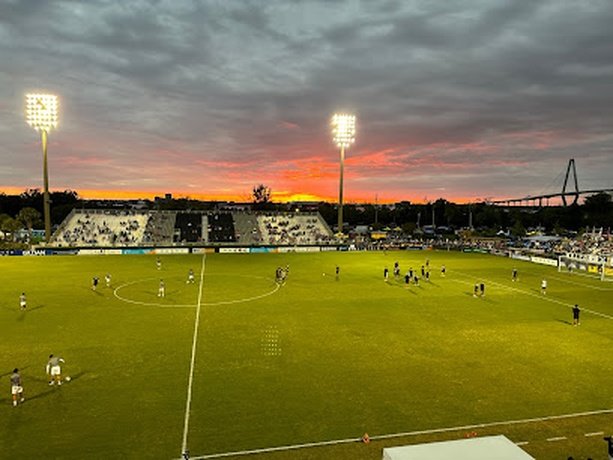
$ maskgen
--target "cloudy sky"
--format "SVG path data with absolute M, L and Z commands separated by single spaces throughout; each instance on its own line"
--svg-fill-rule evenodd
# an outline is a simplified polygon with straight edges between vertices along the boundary
M 457 201 L 524 196 L 560 189 L 568 159 L 576 158 L 579 184 L 582 189 L 613 187 L 613 3 L 609 0 L 572 1 L 418 0 L 257 0 L 78 1 L 0 0 L 0 192 L 15 193 L 42 185 L 42 166 L 39 137 L 24 121 L 24 93 L 38 89 L 55 93 L 61 97 L 60 127 L 50 135 L 49 162 L 51 189 L 74 189 L 84 196 L 146 197 L 166 192 L 197 197 L 247 199 L 253 186 L 261 182 L 272 188 L 276 200 L 324 198 L 335 201 L 338 193 L 338 151 L 331 142 L 329 122 L 334 111 L 347 111 L 357 114 L 357 141 L 347 154 L 344 196 L 350 201 L 432 200 L 441 197 Z

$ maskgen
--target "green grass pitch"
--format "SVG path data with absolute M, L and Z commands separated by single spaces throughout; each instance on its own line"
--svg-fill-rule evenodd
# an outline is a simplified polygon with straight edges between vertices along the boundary
M 251 459 L 381 459 L 381 447 L 460 438 L 475 430 L 478 435 L 505 434 L 536 458 L 607 458 L 602 432 L 609 434 L 613 428 L 612 413 L 436 432 L 440 429 L 613 409 L 613 283 L 558 272 L 554 268 L 485 255 L 435 251 L 370 253 L 250 254 L 161 256 L 162 270 L 156 270 L 155 256 L 0 257 L 0 416 L 0 458 L 167 459 L 180 458 L 185 419 L 188 381 L 198 299 L 200 314 L 187 442 L 192 458 L 204 455 L 333 440 L 425 431 L 363 444 L 357 442 L 251 455 Z M 383 281 L 383 268 L 399 261 L 403 275 L 408 268 L 419 269 L 428 257 L 431 268 L 431 281 L 405 287 L 403 280 Z M 60 388 L 48 386 L 44 367 L 50 352 L 65 358 L 64 374 L 73 377 Z M 26 403 L 12 408 L 9 375 L 14 366 L 22 369 Z M 290 264 L 287 283 L 278 289 L 273 279 L 276 266 Z M 573 327 L 570 305 L 578 302 L 583 308 L 580 327 Z M 485 281 L 485 298 L 472 297 L 473 284 Z M 19 312 L 19 293 L 27 293 L 28 310 Z M 166 298 L 156 296 L 160 278 L 166 282 Z M 549 283 L 547 295 L 540 294 L 540 281 L 545 277 Z M 195 284 L 186 283 L 189 268 L 195 270 Z M 112 288 L 105 287 L 104 273 L 112 273 Z M 96 293 L 91 288 L 92 276 L 101 277 Z M 511 269 L 519 269 L 519 282 L 511 282 Z M 340 280 L 335 280 L 334 266 L 340 265 Z M 439 273 L 442 263 L 448 268 L 446 278 Z M 201 294 L 200 272 L 205 264 Z

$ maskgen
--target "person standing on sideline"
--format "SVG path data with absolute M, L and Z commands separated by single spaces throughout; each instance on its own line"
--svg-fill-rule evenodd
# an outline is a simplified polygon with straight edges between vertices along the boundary
M 543 279 L 541 283 L 541 293 L 544 295 L 546 295 L 547 287 L 547 280 L 545 279 Z
M 46 366 L 46 372 L 50 379 L 48 384 L 51 386 L 57 382 L 58 386 L 62 385 L 61 372 L 61 363 L 65 362 L 63 358 L 50 354 L 48 362 Z
M 164 298 L 165 296 L 165 282 L 162 280 L 164 279 L 160 279 L 158 290 L 158 297 L 160 297 Z
M 25 310 L 27 306 L 27 302 L 25 293 L 23 292 L 22 292 L 19 298 L 20 308 L 21 311 Z
M 573 319 L 573 326 L 581 325 L 580 324 L 579 318 L 580 314 L 580 309 L 578 305 L 576 303 L 572 309 Z
M 12 373 L 10 377 L 11 385 L 11 389 L 13 405 L 15 408 L 19 403 L 23 403 L 25 399 L 23 393 L 22 381 L 19 372 L 18 368 L 15 368 Z

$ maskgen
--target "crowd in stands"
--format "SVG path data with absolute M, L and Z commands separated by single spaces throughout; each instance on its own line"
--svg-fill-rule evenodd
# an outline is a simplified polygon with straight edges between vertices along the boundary
M 613 238 L 609 232 L 603 233 L 601 228 L 599 231 L 586 232 L 579 237 L 574 239 L 564 238 L 557 242 L 553 248 L 553 252 L 560 254 L 571 254 L 594 255 L 609 257 L 613 256 Z
M 71 247 L 96 246 L 103 247 L 145 245 L 160 245 L 208 243 L 216 244 L 233 243 L 268 245 L 296 245 L 329 244 L 335 241 L 329 229 L 318 214 L 314 214 L 229 212 L 151 211 L 90 210 L 88 211 L 74 211 L 63 223 L 53 239 L 53 244 L 59 247 Z
M 298 244 L 325 244 L 331 241 L 332 237 L 318 217 L 313 215 L 283 214 L 276 214 L 274 215 L 265 215 L 259 216 L 259 221 L 261 233 L 264 240 L 271 244 L 293 245 Z
M 71 215 L 70 219 L 56 237 L 55 241 L 58 246 L 127 246 L 141 243 L 148 216 L 143 213 L 132 211 L 123 211 L 109 210 L 102 212 L 76 212 Z

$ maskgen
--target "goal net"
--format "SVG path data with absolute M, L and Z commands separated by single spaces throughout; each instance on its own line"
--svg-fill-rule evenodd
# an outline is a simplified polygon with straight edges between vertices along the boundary
M 597 278 L 603 281 L 613 281 L 613 258 L 605 256 L 590 254 L 579 254 L 570 253 L 558 257 L 558 271 L 573 274 Z

